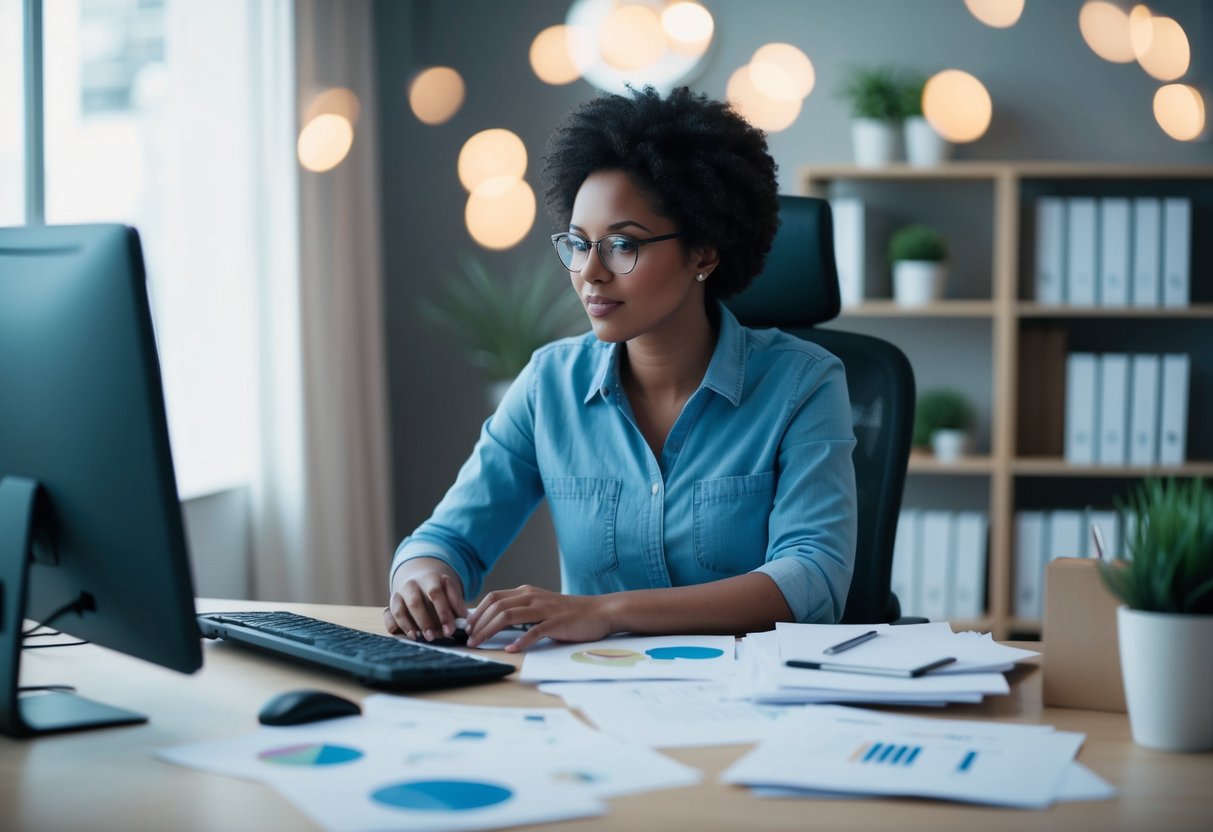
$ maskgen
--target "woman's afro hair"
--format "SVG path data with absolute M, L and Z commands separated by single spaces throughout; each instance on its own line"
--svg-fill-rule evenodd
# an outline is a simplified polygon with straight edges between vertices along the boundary
M 567 229 L 577 192 L 589 174 L 604 170 L 624 171 L 644 188 L 656 211 L 673 220 L 685 235 L 680 241 L 686 251 L 702 245 L 716 248 L 720 262 L 705 285 L 709 296 L 725 298 L 743 290 L 761 270 L 778 226 L 776 165 L 767 148 L 765 133 L 749 124 L 727 104 L 680 86 L 663 99 L 652 87 L 631 91 L 631 97 L 608 93 L 573 108 L 548 141 L 542 174 L 547 208 L 559 228 Z

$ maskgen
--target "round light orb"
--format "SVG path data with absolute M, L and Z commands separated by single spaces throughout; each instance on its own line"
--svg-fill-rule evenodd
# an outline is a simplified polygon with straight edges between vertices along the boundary
M 297 154 L 300 164 L 309 171 L 320 173 L 333 169 L 342 162 L 350 150 L 354 136 L 353 127 L 345 117 L 336 114 L 326 113 L 317 116 L 308 122 L 300 132 L 297 142 Z
M 1152 12 L 1145 4 L 1138 4 L 1133 7 L 1128 15 L 1128 24 L 1131 47 L 1135 56 L 1142 55 L 1149 51 L 1153 39 Z
M 800 114 L 802 104 L 801 99 L 783 100 L 770 98 L 761 93 L 752 82 L 751 66 L 747 64 L 736 70 L 729 79 L 726 89 L 726 97 L 730 104 L 752 125 L 770 133 L 784 130 L 792 124 Z
M 454 116 L 463 103 L 465 95 L 465 84 L 458 72 L 450 67 L 432 67 L 420 73 L 411 84 L 409 90 L 409 100 L 412 111 L 421 122 L 431 126 L 444 123 Z
M 496 250 L 508 249 L 522 240 L 532 227 L 536 212 L 536 200 L 533 191 L 524 180 L 509 176 L 495 176 L 482 182 L 470 193 L 465 210 L 465 222 L 469 232 L 475 241 L 484 248 Z
M 349 89 L 342 87 L 333 87 L 323 91 L 312 98 L 305 111 L 303 122 L 307 123 L 316 117 L 323 114 L 332 114 L 342 116 L 352 125 L 356 125 L 360 117 L 361 107 L 358 97 Z
M 464 188 L 470 192 L 487 179 L 502 176 L 519 180 L 525 173 L 527 165 L 527 153 L 524 143 L 517 135 L 507 129 L 495 128 L 476 133 L 465 142 L 459 154 L 457 165 L 459 178 Z
M 1154 96 L 1153 109 L 1157 123 L 1168 136 L 1179 141 L 1192 141 L 1202 136 L 1206 126 L 1205 107 L 1201 93 L 1192 86 L 1180 84 L 1169 84 L 1160 88 Z
M 767 98 L 783 101 L 802 100 L 810 94 L 815 84 L 815 70 L 809 58 L 797 47 L 784 43 L 770 43 L 759 48 L 754 54 L 749 65 L 751 81 L 755 89 Z
M 609 65 L 621 70 L 633 70 L 649 66 L 657 62 L 666 50 L 666 38 L 660 19 L 653 9 L 640 5 L 624 5 L 613 9 L 606 17 L 598 31 L 598 46 L 601 57 Z
M 530 64 L 537 77 L 543 82 L 553 85 L 562 85 L 570 83 L 580 77 L 581 71 L 572 59 L 572 45 L 569 28 L 564 25 L 553 25 L 541 31 L 532 42 L 529 53 Z
M 1024 8 L 1025 0 L 965 0 L 965 5 L 977 20 L 993 28 L 1008 28 L 1014 25 L 1020 17 Z
M 1151 36 L 1148 40 L 1148 48 L 1143 52 L 1135 52 L 1138 62 L 1147 73 L 1158 80 L 1171 81 L 1180 78 L 1187 72 L 1190 65 L 1190 45 L 1186 34 L 1178 22 L 1169 17 L 1155 16 L 1150 19 Z
M 1101 0 L 1088 0 L 1081 8 L 1079 15 L 1079 28 L 1085 42 L 1098 56 L 1110 62 L 1119 63 L 1128 63 L 1136 59 L 1130 37 L 1129 18 L 1121 9 L 1112 3 Z
M 714 30 L 714 18 L 699 2 L 675 2 L 667 7 L 661 12 L 660 19 L 671 49 L 686 54 L 702 54 L 710 43 Z
M 942 138 L 955 143 L 971 142 L 980 138 L 988 129 L 992 116 L 992 104 L 990 96 L 983 84 L 975 77 L 961 70 L 949 69 L 940 72 L 928 79 L 924 87 L 922 100 L 923 114 L 929 123 Z

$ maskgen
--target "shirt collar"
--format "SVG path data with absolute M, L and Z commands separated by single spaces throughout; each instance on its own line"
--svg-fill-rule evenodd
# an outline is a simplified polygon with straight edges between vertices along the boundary
M 735 406 L 740 404 L 745 372 L 745 331 L 730 310 L 721 302 L 717 301 L 720 319 L 720 328 L 713 355 L 701 386 L 712 390 L 727 399 Z M 601 396 L 608 387 L 617 387 L 620 343 L 602 344 L 592 382 L 586 392 L 583 402 L 587 404 L 597 396 Z

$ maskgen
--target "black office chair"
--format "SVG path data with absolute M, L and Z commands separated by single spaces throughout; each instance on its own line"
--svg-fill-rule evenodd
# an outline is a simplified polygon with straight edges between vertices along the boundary
M 825 347 L 840 359 L 845 367 L 857 442 L 854 454 L 858 504 L 858 535 L 854 573 L 842 619 L 843 623 L 895 622 L 900 616 L 900 605 L 890 586 L 893 549 L 911 443 L 915 394 L 913 371 L 902 350 L 884 340 L 860 334 L 814 327 L 837 316 L 841 307 L 833 243 L 832 215 L 827 201 L 810 197 L 779 196 L 781 224 L 762 274 L 743 292 L 725 302 L 742 323 L 752 327 L 772 326 Z

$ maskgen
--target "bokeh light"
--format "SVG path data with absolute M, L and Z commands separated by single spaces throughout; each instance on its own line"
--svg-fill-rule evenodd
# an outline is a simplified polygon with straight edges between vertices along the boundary
M 711 40 L 715 25 L 713 17 L 707 9 L 697 2 L 677 2 L 668 6 L 662 11 L 660 19 L 670 45 L 675 51 L 690 54 L 699 54 L 705 51 Z
M 1144 54 L 1149 51 L 1153 39 L 1152 12 L 1145 4 L 1138 4 L 1133 7 L 1128 16 L 1128 23 L 1130 43 L 1134 56 Z
M 810 59 L 798 48 L 786 43 L 770 43 L 759 48 L 754 54 L 750 63 L 750 79 L 755 89 L 764 96 L 779 101 L 799 101 L 808 96 L 815 85 L 815 71 Z
M 1131 39 L 1138 62 L 1147 73 L 1158 80 L 1171 81 L 1182 77 L 1188 70 L 1190 63 L 1190 45 L 1186 33 L 1177 21 L 1169 17 L 1153 16 L 1149 21 L 1150 33 L 1149 37 L 1136 37 Z M 1144 43 L 1145 48 L 1139 52 L 1137 46 Z
M 614 8 L 603 21 L 598 31 L 598 46 L 601 57 L 610 66 L 623 70 L 631 70 L 646 67 L 657 62 L 666 50 L 666 36 L 659 17 L 653 9 L 639 5 L 625 5 Z
M 517 179 L 525 175 L 527 164 L 527 151 L 521 139 L 510 130 L 494 128 L 479 132 L 468 139 L 462 147 L 457 162 L 459 178 L 465 189 L 471 192 L 480 184 L 490 178 L 504 176 Z
M 965 4 L 974 17 L 986 25 L 996 28 L 1008 28 L 1012 26 L 1019 20 L 1024 8 L 1025 0 L 965 0 Z
M 940 72 L 928 79 L 924 88 L 922 103 L 924 116 L 937 133 L 946 140 L 958 143 L 970 142 L 982 137 L 988 128 L 992 117 L 992 101 L 984 85 L 975 77 L 960 70 L 951 69 Z
M 483 181 L 470 193 L 465 210 L 465 222 L 469 232 L 475 241 L 483 247 L 495 250 L 507 249 L 521 241 L 531 229 L 536 215 L 536 200 L 533 191 L 524 180 L 509 176 L 496 176 Z
M 1130 37 L 1129 18 L 1122 9 L 1111 3 L 1100 0 L 1088 0 L 1081 8 L 1079 16 L 1080 33 L 1087 44 L 1097 55 L 1105 60 L 1116 63 L 1128 63 L 1136 59 Z
M 312 98 L 305 111 L 302 121 L 306 124 L 319 115 L 330 114 L 342 116 L 352 125 L 356 126 L 360 118 L 361 106 L 358 97 L 351 90 L 341 87 L 334 87 L 325 90 Z
M 763 94 L 754 86 L 751 76 L 751 66 L 748 64 L 737 69 L 729 79 L 726 90 L 726 98 L 749 123 L 768 132 L 778 132 L 790 126 L 800 114 L 802 103 L 800 99 L 784 100 L 771 98 Z
M 319 115 L 309 121 L 300 132 L 297 142 L 297 154 L 300 164 L 309 171 L 320 173 L 333 169 L 343 161 L 351 148 L 354 136 L 353 127 L 344 116 L 328 113 Z
M 581 71 L 572 58 L 572 41 L 569 27 L 564 25 L 555 25 L 542 30 L 532 42 L 529 53 L 530 64 L 537 77 L 543 82 L 553 85 L 561 85 L 571 83 L 581 76 Z
M 1154 96 L 1153 108 L 1156 121 L 1166 134 L 1172 138 L 1181 141 L 1191 141 L 1201 137 L 1204 132 L 1206 121 L 1204 100 L 1199 91 L 1191 86 L 1180 84 L 1169 84 L 1160 88 Z
M 458 72 L 450 67 L 432 67 L 421 72 L 410 85 L 409 98 L 411 109 L 419 120 L 428 125 L 436 125 L 444 123 L 454 116 L 463 103 L 465 95 L 465 84 Z

